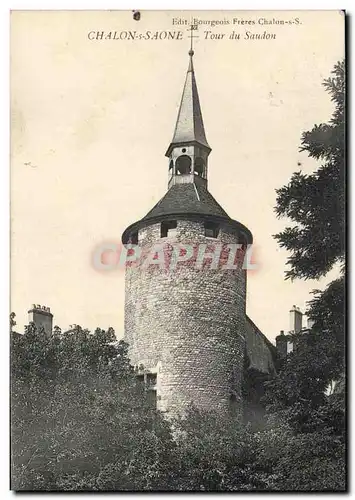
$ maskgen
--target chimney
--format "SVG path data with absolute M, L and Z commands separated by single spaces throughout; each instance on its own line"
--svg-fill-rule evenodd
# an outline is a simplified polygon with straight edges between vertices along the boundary
M 299 333 L 302 329 L 302 319 L 303 315 L 299 308 L 294 305 L 290 311 L 290 333 Z
M 286 358 L 287 354 L 287 342 L 288 342 L 283 330 L 281 330 L 280 333 L 281 334 L 276 337 L 276 347 L 280 357 L 283 359 Z
M 46 306 L 42 306 L 38 304 L 32 304 L 32 308 L 28 311 L 29 317 L 29 322 L 33 322 L 37 329 L 43 327 L 46 334 L 51 336 L 52 332 L 53 320 L 53 315 L 50 311 L 50 308 Z

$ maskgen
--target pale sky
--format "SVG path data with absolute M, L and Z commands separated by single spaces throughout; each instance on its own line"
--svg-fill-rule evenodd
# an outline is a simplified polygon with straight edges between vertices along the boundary
M 247 313 L 271 341 L 282 329 L 289 330 L 289 310 L 294 303 L 304 310 L 311 289 L 324 287 L 328 279 L 318 281 L 284 281 L 286 253 L 271 236 L 287 226 L 287 220 L 277 220 L 273 210 L 276 198 L 275 189 L 287 183 L 295 170 L 311 172 L 320 165 L 299 151 L 301 133 L 330 118 L 332 105 L 321 84 L 344 54 L 344 17 L 339 11 L 249 11 L 143 12 L 140 22 L 133 21 L 131 11 L 19 11 L 12 13 L 11 42 L 11 102 L 12 108 L 11 151 L 11 223 L 12 227 L 11 308 L 17 315 L 18 331 L 27 323 L 27 311 L 33 303 L 51 306 L 55 323 L 64 328 L 73 323 L 92 329 L 114 327 L 118 337 L 123 337 L 124 276 L 122 271 L 98 272 L 92 265 L 92 252 L 102 242 L 119 242 L 124 229 L 147 213 L 167 190 L 168 160 L 164 155 L 172 137 L 188 63 L 187 25 L 172 25 L 172 19 L 226 20 L 230 23 L 212 27 L 201 23 L 195 45 L 194 65 L 207 138 L 212 150 L 209 159 L 209 190 L 230 216 L 246 225 L 253 232 L 258 269 L 248 274 Z M 88 40 L 89 31 L 133 31 L 144 34 L 148 31 L 183 31 L 182 40 Z M 246 30 L 252 33 L 276 33 L 276 40 L 244 40 Z M 259 25 L 260 18 L 284 20 L 299 19 L 300 24 Z M 205 31 L 224 34 L 223 39 L 205 39 Z M 233 19 L 255 21 L 252 25 L 233 24 Z M 233 30 L 241 35 L 241 40 L 228 39 Z

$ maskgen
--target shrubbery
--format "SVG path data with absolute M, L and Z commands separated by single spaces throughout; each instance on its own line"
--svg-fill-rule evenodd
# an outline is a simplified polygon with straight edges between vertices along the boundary
M 341 399 L 326 398 L 318 408 L 299 408 L 297 403 L 269 414 L 264 428 L 256 432 L 247 424 L 240 424 L 234 419 L 190 408 L 185 419 L 168 422 L 159 412 L 152 410 L 127 358 L 127 345 L 115 340 L 114 332 L 97 329 L 93 334 L 79 328 L 74 333 L 62 334 L 58 331 L 50 338 L 30 325 L 23 336 L 12 333 L 12 488 L 16 490 L 85 490 L 172 491 L 324 490 L 344 489 L 344 442 L 342 421 L 344 410 Z M 309 424 L 303 429 L 293 423 L 298 411 L 306 413 Z

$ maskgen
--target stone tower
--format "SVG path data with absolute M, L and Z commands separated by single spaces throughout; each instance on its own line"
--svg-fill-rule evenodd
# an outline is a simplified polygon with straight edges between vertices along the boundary
M 129 226 L 124 232 L 122 238 L 130 256 L 126 269 L 125 298 L 125 339 L 128 343 L 131 363 L 137 367 L 137 376 L 144 380 L 154 402 L 158 409 L 174 414 L 182 412 L 191 402 L 202 408 L 242 413 L 241 386 L 245 348 L 246 309 L 246 272 L 241 265 L 235 265 L 235 248 L 252 244 L 252 235 L 246 227 L 229 217 L 207 189 L 208 175 L 208 161 L 211 150 L 206 138 L 193 65 L 194 51 L 190 50 L 188 68 L 173 138 L 166 152 L 168 159 L 168 189 L 165 195 L 142 219 Z M 233 266 L 226 263 L 233 253 Z

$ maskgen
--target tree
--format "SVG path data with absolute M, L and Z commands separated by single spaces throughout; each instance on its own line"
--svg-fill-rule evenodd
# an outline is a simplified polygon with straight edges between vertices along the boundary
M 307 316 L 314 322 L 311 330 L 293 335 L 294 350 L 287 357 L 276 377 L 265 383 L 266 391 L 264 402 L 267 407 L 268 424 L 277 432 L 285 428 L 288 436 L 281 457 L 274 463 L 273 470 L 276 475 L 285 478 L 280 482 L 274 480 L 274 486 L 282 485 L 285 490 L 304 489 L 314 490 L 325 489 L 345 490 L 345 399 L 344 386 L 335 394 L 327 397 L 327 389 L 331 381 L 339 378 L 344 369 L 345 329 L 345 193 L 345 62 L 336 63 L 331 77 L 323 82 L 335 105 L 335 109 L 329 123 L 314 126 L 311 131 L 303 133 L 301 150 L 308 152 L 309 156 L 323 162 L 313 174 L 308 175 L 298 172 L 293 175 L 289 184 L 277 190 L 277 204 L 275 209 L 278 217 L 287 217 L 296 224 L 274 236 L 282 246 L 292 253 L 287 262 L 286 279 L 317 279 L 327 274 L 337 262 L 341 265 L 340 277 L 329 283 L 324 291 L 313 290 L 314 297 L 308 304 Z M 297 461 L 298 468 L 293 467 Z
M 300 151 L 307 151 L 310 157 L 322 161 L 322 165 L 313 173 L 308 175 L 301 172 L 294 173 L 289 184 L 277 190 L 277 204 L 275 210 L 278 217 L 288 217 L 297 224 L 293 227 L 289 227 L 275 236 L 280 245 L 290 251 L 291 255 L 287 262 L 290 268 L 286 273 L 286 278 L 294 278 L 315 279 L 325 275 L 337 262 L 343 263 L 345 255 L 345 62 L 341 61 L 336 64 L 331 77 L 322 82 L 335 105 L 335 109 L 329 123 L 325 124 L 315 125 L 312 130 L 302 134 Z
M 50 336 L 30 323 L 23 335 L 12 335 L 12 487 L 18 491 L 262 491 L 290 489 L 295 490 L 325 490 L 342 488 L 342 441 L 335 441 L 333 437 L 337 425 L 341 425 L 341 414 L 336 397 L 333 401 L 334 408 L 324 406 L 313 419 L 316 430 L 309 428 L 308 435 L 295 433 L 290 423 L 271 422 L 262 431 L 254 432 L 251 425 L 244 426 L 232 415 L 224 416 L 217 412 L 201 411 L 191 406 L 183 417 L 168 421 L 158 412 L 150 408 L 144 390 L 136 381 L 135 373 L 128 360 L 126 343 L 116 341 L 113 330 L 96 330 L 93 334 L 79 327 L 69 333 L 61 334 L 59 330 Z
M 324 353 L 324 377 L 337 376 L 344 370 L 345 328 L 345 154 L 345 61 L 336 63 L 331 77 L 322 82 L 335 107 L 329 123 L 314 126 L 312 130 L 302 134 L 301 151 L 307 151 L 310 157 L 322 162 L 320 167 L 313 173 L 309 175 L 297 172 L 293 175 L 289 184 L 277 190 L 277 204 L 275 208 L 278 217 L 287 217 L 296 223 L 293 227 L 289 227 L 275 236 L 281 246 L 290 251 L 291 255 L 287 262 L 289 268 L 286 272 L 286 279 L 316 279 L 326 275 L 337 262 L 342 266 L 339 278 L 330 283 L 324 291 L 313 290 L 314 298 L 308 304 L 307 314 L 314 322 L 313 333 L 316 337 L 316 342 L 321 342 Z M 336 373 L 328 368 L 332 363 L 336 369 Z M 314 359 L 314 364 L 320 362 Z
M 211 411 L 202 411 L 191 407 L 185 417 L 175 423 L 177 445 L 172 456 L 169 488 L 178 491 L 332 491 L 341 491 L 345 490 L 344 477 L 345 462 L 344 443 L 340 436 L 335 436 L 326 409 L 323 410 L 322 422 L 318 411 L 318 418 L 314 423 L 315 427 L 306 433 L 296 433 L 289 424 L 276 421 L 270 422 L 261 430 L 254 432 L 251 425 L 243 425 L 232 416 L 228 417 Z M 328 411 L 333 417 L 336 413 Z
M 12 467 L 12 487 L 17 490 L 143 490 L 157 487 L 165 465 L 164 457 L 169 455 L 172 444 L 170 428 L 157 412 L 150 409 L 144 390 L 137 383 L 127 355 L 127 346 L 123 341 L 117 342 L 112 328 L 106 331 L 98 329 L 92 334 L 78 326 L 74 332 L 61 334 L 57 332 L 50 336 L 30 323 L 24 335 L 12 336 L 11 419 Z

